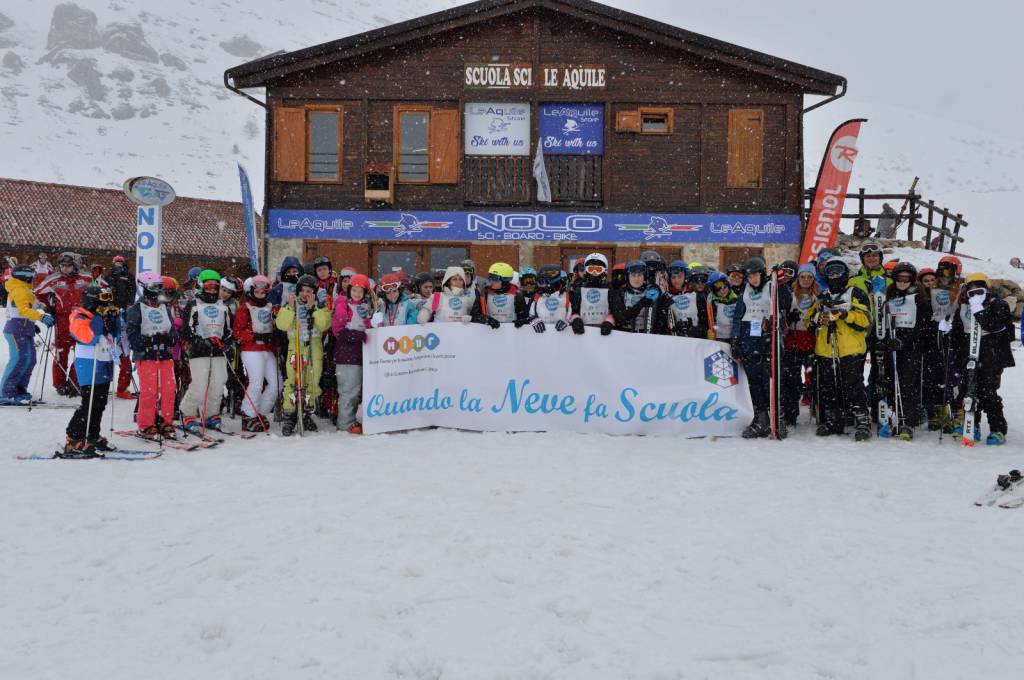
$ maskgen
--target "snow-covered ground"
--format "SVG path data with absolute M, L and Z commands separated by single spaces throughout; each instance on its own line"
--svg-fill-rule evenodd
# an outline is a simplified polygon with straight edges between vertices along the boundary
M 195 453 L 171 451 L 153 462 L 16 461 L 15 453 L 48 452 L 60 444 L 70 410 L 0 408 L 4 455 L 0 455 L 0 678 L 43 680 L 355 678 L 438 679 L 929 678 L 1010 677 L 1020 662 L 1024 617 L 1015 603 L 1024 575 L 1020 511 L 974 508 L 970 502 L 1002 472 L 1024 465 L 1024 368 L 1008 371 L 1003 388 L 1011 429 L 1007 446 L 967 448 L 922 430 L 914 442 L 817 439 L 805 424 L 786 442 L 435 431 L 361 437 L 322 432 L 304 439 L 269 436 Z M 115 420 L 127 427 L 131 406 L 119 400 Z

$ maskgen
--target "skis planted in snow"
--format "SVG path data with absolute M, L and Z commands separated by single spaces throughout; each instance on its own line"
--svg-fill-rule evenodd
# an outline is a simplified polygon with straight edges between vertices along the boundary
M 770 430 L 770 439 L 779 439 L 780 430 L 779 426 L 780 418 L 781 360 L 782 343 L 781 336 L 782 326 L 780 319 L 778 300 L 778 271 L 773 268 L 769 281 L 770 291 L 771 316 L 770 323 L 770 374 L 769 378 L 770 396 L 769 408 Z
M 892 413 L 888 398 L 888 391 L 885 353 L 881 347 L 887 337 L 888 325 L 886 295 L 886 285 L 884 276 L 876 276 L 871 281 L 871 304 L 875 335 L 875 345 L 872 358 L 876 373 L 875 390 L 877 390 L 878 414 L 878 437 L 889 437 L 893 435 Z
M 977 427 L 977 366 L 980 353 L 981 329 L 973 313 L 971 319 L 965 380 L 966 388 L 963 402 L 964 414 L 962 438 L 962 445 L 973 447 L 975 443 L 975 431 Z

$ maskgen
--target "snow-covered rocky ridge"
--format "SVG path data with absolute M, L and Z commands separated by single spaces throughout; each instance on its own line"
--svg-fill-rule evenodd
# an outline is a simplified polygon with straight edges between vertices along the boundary
M 0 9 L 0 157 L 0 176 L 114 187 L 133 174 L 159 174 L 170 180 L 182 195 L 227 199 L 239 196 L 234 161 L 242 162 L 252 175 L 257 204 L 261 204 L 264 138 L 262 109 L 223 88 L 224 69 L 272 51 L 297 49 L 460 4 L 451 0 L 394 0 L 384 5 L 368 1 L 311 0 L 293 3 L 235 0 L 166 2 L 159 0 L 80 0 L 77 4 L 46 1 L 7 3 Z M 851 82 L 852 95 L 806 116 L 806 181 L 813 185 L 823 148 L 834 126 L 850 117 L 867 117 L 852 186 L 893 193 L 907 190 L 915 174 L 921 174 L 923 195 L 964 214 L 970 222 L 966 252 L 1004 262 L 1014 255 L 1024 257 L 1024 236 L 1015 223 L 1024 190 L 1019 177 L 1024 145 L 960 123 L 893 106 L 867 104 L 854 98 L 870 84 Z

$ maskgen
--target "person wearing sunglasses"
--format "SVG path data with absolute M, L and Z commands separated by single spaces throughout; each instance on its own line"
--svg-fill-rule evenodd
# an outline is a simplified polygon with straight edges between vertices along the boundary
M 113 449 L 105 438 L 100 435 L 102 417 L 108 401 L 115 360 L 117 356 L 122 329 L 120 316 L 112 306 L 114 297 L 111 289 L 93 285 L 82 290 L 80 302 L 71 313 L 69 324 L 71 333 L 75 341 L 75 359 L 81 403 L 72 416 L 66 428 L 66 440 L 62 451 L 56 453 L 59 458 L 93 458 Z
M 980 347 L 976 370 L 977 399 L 976 438 L 980 438 L 980 413 L 986 413 L 990 432 L 986 440 L 987 445 L 1001 445 L 1005 443 L 1008 427 L 999 390 L 1003 371 L 1007 368 L 1015 366 L 1011 345 L 1013 337 L 1013 322 L 1009 305 L 993 290 L 987 277 L 982 273 L 971 273 L 965 277 L 960 302 L 959 313 L 955 316 L 953 334 L 958 344 L 957 353 L 961 378 L 959 390 L 960 409 L 953 434 L 962 436 L 964 415 L 962 401 L 967 389 L 966 380 L 970 329 L 972 318 L 981 328 Z
M 527 304 L 525 299 L 513 282 L 515 271 L 508 263 L 497 262 L 491 265 L 488 272 L 487 286 L 480 298 L 478 307 L 479 311 L 473 318 L 473 322 L 487 324 L 493 329 L 499 328 L 502 323 L 514 323 L 517 328 L 528 323 Z
M 658 270 L 650 268 L 647 262 L 638 259 L 628 262 L 626 269 L 628 278 L 624 289 L 611 292 L 609 305 L 611 313 L 615 320 L 615 329 L 626 332 L 656 334 L 668 334 L 668 310 L 672 303 L 670 299 L 655 282 Z
M 716 271 L 709 275 L 709 298 L 711 302 L 714 331 L 714 339 L 722 342 L 731 343 L 733 326 L 733 316 L 738 297 L 731 287 L 729 277 L 724 273 Z
M 548 326 L 553 326 L 556 331 L 563 331 L 569 326 L 570 306 L 569 296 L 565 291 L 565 276 L 558 265 L 550 264 L 541 266 L 537 274 L 537 291 L 528 298 L 528 315 L 529 321 L 534 331 L 540 333 L 545 332 Z
M 778 286 L 777 290 L 772 290 L 774 284 L 769 280 L 765 261 L 761 256 L 755 255 L 749 258 L 744 266 L 746 282 L 734 311 L 732 348 L 734 358 L 743 363 L 747 377 L 751 399 L 754 409 L 754 418 L 741 435 L 745 438 L 767 437 L 771 432 L 770 418 L 771 388 L 771 340 L 776 324 L 785 325 L 785 316 L 791 305 L 791 297 L 788 287 Z M 780 412 L 776 429 L 778 439 L 786 437 L 785 421 Z M 772 304 L 773 291 L 776 297 L 778 309 L 774 310 Z
M 707 269 L 701 266 L 691 269 L 681 261 L 674 261 L 667 267 L 668 283 L 667 295 L 670 300 L 667 313 L 668 334 L 683 337 L 708 338 L 709 318 L 708 313 L 709 303 L 706 290 L 708 275 Z M 700 291 L 696 287 L 697 279 L 700 279 Z
M 603 254 L 594 252 L 583 258 L 583 272 L 578 286 L 574 287 L 570 286 L 570 304 L 571 310 L 570 321 L 574 334 L 583 335 L 587 326 L 601 327 L 601 335 L 608 336 L 614 327 L 614 319 L 610 310 L 610 291 L 608 281 L 608 260 Z
M 896 408 L 897 419 L 895 432 L 890 431 L 887 423 L 880 423 L 879 436 L 894 435 L 905 441 L 913 440 L 914 427 L 919 424 L 921 417 L 921 357 L 930 333 L 931 310 L 930 297 L 916 287 L 917 271 L 913 264 L 900 261 L 892 271 L 893 282 L 886 291 L 886 305 L 883 317 L 886 325 L 886 335 L 880 342 L 889 370 L 885 371 L 886 384 L 875 387 L 888 396 L 890 408 Z
M 182 336 L 187 347 L 188 363 L 191 381 L 180 403 L 181 421 L 183 428 L 190 433 L 199 434 L 208 429 L 221 429 L 221 420 L 218 414 L 223 390 L 227 381 L 227 363 L 226 352 L 232 337 L 232 313 L 220 296 L 221 278 L 219 273 L 211 269 L 204 269 L 197 278 L 197 290 L 194 300 L 188 304 L 183 315 Z
M 433 293 L 428 302 L 420 310 L 418 317 L 418 323 L 439 322 L 454 322 L 469 323 L 475 315 L 479 315 L 479 299 L 471 290 L 467 284 L 467 276 L 462 266 L 449 266 L 446 270 L 439 290 Z

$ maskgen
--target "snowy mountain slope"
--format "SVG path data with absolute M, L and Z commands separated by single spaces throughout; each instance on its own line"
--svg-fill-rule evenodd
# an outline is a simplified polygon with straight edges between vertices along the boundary
M 118 187 L 126 176 L 158 173 L 171 181 L 182 195 L 232 199 L 239 196 L 234 161 L 243 162 L 253 177 L 257 206 L 262 202 L 263 110 L 222 87 L 224 69 L 271 51 L 296 49 L 460 4 L 453 0 L 394 0 L 384 5 L 367 0 L 311 0 L 289 3 L 237 0 L 168 2 L 145 0 L 129 3 L 95 0 L 74 4 L 47 1 L 4 4 L 0 22 L 0 176 Z M 967 252 L 1004 261 L 1014 254 L 1024 257 L 1024 237 L 1015 217 L 1024 190 L 1019 175 L 1024 146 L 963 124 L 893 106 L 863 103 L 848 97 L 807 115 L 806 183 L 813 184 L 826 140 L 836 124 L 849 117 L 867 117 L 853 186 L 888 192 L 906 191 L 915 173 L 921 175 L 924 195 L 965 214 L 971 223 Z M 853 92 L 869 92 L 869 83 L 852 83 Z

